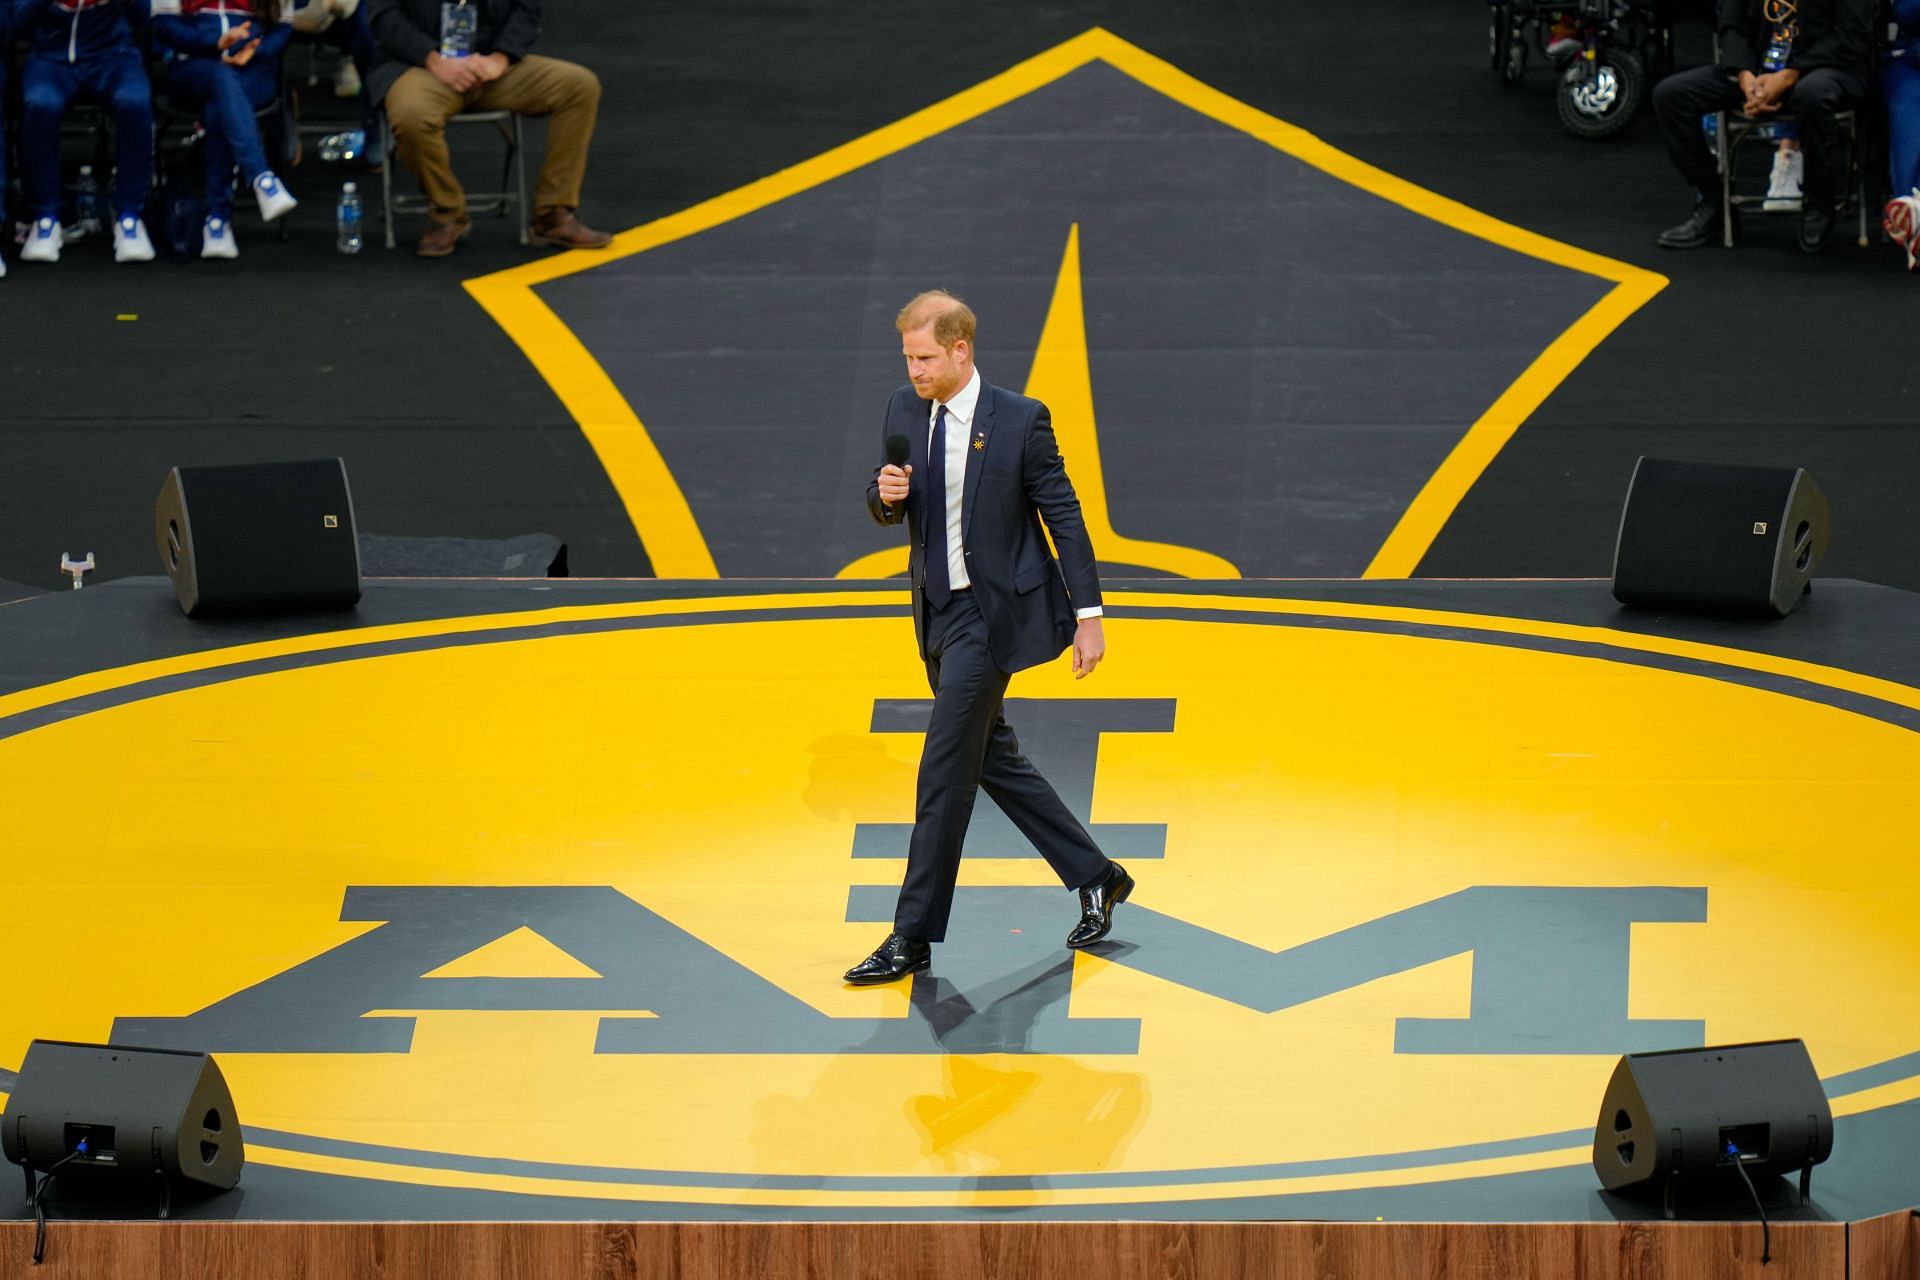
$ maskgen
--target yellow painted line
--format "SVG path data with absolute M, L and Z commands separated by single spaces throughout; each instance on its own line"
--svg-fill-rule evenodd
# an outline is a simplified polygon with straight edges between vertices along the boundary
M 696 234 L 836 178 L 1029 93 L 1091 59 L 1083 35 L 964 92 L 800 164 L 616 237 L 605 251 L 569 253 L 466 281 L 465 287 L 523 351 L 580 424 L 621 498 L 659 578 L 692 578 L 719 576 L 689 505 L 641 421 L 586 347 L 533 291 L 538 285 Z
M 1171 1173 L 1166 1183 L 1062 1190 L 851 1192 L 811 1189 L 712 1188 L 608 1182 L 440 1169 L 284 1150 L 267 1145 L 248 1144 L 247 1158 L 254 1163 L 317 1173 L 401 1183 L 538 1195 L 695 1204 L 737 1204 L 764 1207 L 868 1207 L 901 1209 L 963 1207 L 1003 1207 L 1194 1202 L 1249 1196 L 1284 1196 L 1426 1184 L 1580 1166 L 1591 1158 L 1586 1144 L 1543 1152 L 1393 1169 L 1228 1182 L 1182 1183 Z M 1831 1106 L 1836 1117 L 1860 1114 L 1920 1098 L 1920 1076 L 1834 1098 Z
M 577 336 L 534 293 L 536 286 L 696 234 L 847 174 L 1022 97 L 1098 59 L 1164 95 L 1342 180 L 1444 225 L 1532 257 L 1616 282 L 1616 286 L 1540 356 L 1467 433 L 1412 503 L 1365 572 L 1368 577 L 1404 576 L 1413 570 L 1464 495 L 1522 422 L 1593 348 L 1667 282 L 1655 273 L 1562 243 L 1496 219 L 1350 156 L 1307 132 L 1226 95 L 1103 29 L 1094 28 L 937 104 L 753 183 L 618 235 L 608 250 L 563 254 L 467 281 L 465 287 L 522 349 L 577 420 L 603 463 L 660 577 L 710 577 L 718 574 L 689 505 L 643 424 Z M 892 548 L 856 562 L 839 575 L 898 573 L 905 567 L 905 551 Z
M 1831 1100 L 1830 1106 L 1834 1116 L 1851 1116 L 1893 1106 L 1920 1098 L 1920 1076 L 1914 1076 L 1837 1097 Z
M 465 282 L 465 287 L 495 319 L 533 363 L 578 424 L 615 488 L 658 577 L 688 579 L 717 578 L 719 572 L 683 492 L 652 438 L 605 371 L 565 324 L 530 288 L 512 286 L 494 275 Z
M 1079 498 L 1083 522 L 1095 554 L 1101 562 L 1155 569 L 1194 579 L 1231 580 L 1242 576 L 1236 566 L 1222 557 L 1194 548 L 1126 537 L 1118 533 L 1112 524 L 1099 445 L 1085 318 L 1077 223 L 1070 226 L 1055 286 L 1024 394 L 1044 402 L 1050 410 L 1056 443 Z M 838 579 L 891 576 L 907 569 L 909 558 L 906 547 L 893 547 L 860 557 L 837 573 Z
M 1112 526 L 1098 441 L 1076 224 L 1071 225 L 1025 393 L 1046 403 L 1052 414 L 1057 443 L 1075 485 L 1089 539 L 1100 561 L 1157 569 L 1194 579 L 1235 579 L 1241 576 L 1236 566 L 1222 557 L 1193 548 L 1124 537 Z
M 907 605 L 910 599 L 904 590 L 895 588 L 859 591 L 711 597 L 666 601 L 562 607 L 519 613 L 480 615 L 303 635 L 142 662 L 86 674 L 0 697 L 1 717 L 147 680 L 275 657 L 355 647 L 364 644 L 431 636 L 464 634 L 596 619 L 806 607 L 810 605 Z
M 907 571 L 910 563 L 910 550 L 906 545 L 891 547 L 860 557 L 840 570 L 834 577 L 841 579 L 876 579 L 897 576 Z
M 1533 233 L 1415 185 L 1326 144 L 1313 135 L 1216 91 L 1167 63 L 1110 36 L 1114 46 L 1101 56 L 1133 77 L 1201 113 L 1254 136 L 1331 175 L 1425 217 L 1528 256 L 1615 282 L 1615 287 L 1542 353 L 1466 434 L 1412 502 L 1363 575 L 1368 578 L 1409 576 L 1468 490 L 1521 424 L 1601 341 L 1668 283 L 1664 276 Z
M 147 680 L 286 655 L 324 651 L 400 639 L 467 634 L 588 620 L 707 613 L 734 613 L 835 606 L 908 605 L 910 597 L 902 587 L 876 589 L 695 598 L 665 601 L 617 603 L 431 620 L 285 638 L 110 668 L 0 697 L 0 717 Z M 1108 604 L 1146 608 L 1228 610 L 1249 613 L 1388 621 L 1562 640 L 1691 659 L 1797 679 L 1920 710 L 1920 689 L 1838 668 L 1719 645 L 1609 629 L 1508 616 L 1357 603 L 1202 594 L 1123 591 L 1107 595 Z
M 1920 710 L 1920 689 L 1843 669 L 1724 646 L 1617 630 L 1507 616 L 1324 601 L 1252 599 L 1246 597 L 1120 592 L 1106 596 L 1107 603 L 1149 607 L 1227 609 L 1248 612 L 1403 622 L 1589 643 L 1614 648 L 1686 658 L 1794 678 Z
M 1666 285 L 1664 278 L 1635 270 L 1635 275 L 1623 280 L 1543 351 L 1466 433 L 1418 493 L 1361 576 L 1368 578 L 1409 578 L 1466 494 L 1521 426 L 1588 355 L 1630 315 Z
M 1152 1203 L 1303 1194 L 1421 1184 L 1573 1166 L 1591 1158 L 1587 1147 L 1414 1168 L 1247 1181 L 1054 1190 L 848 1191 L 632 1184 L 427 1168 L 248 1145 L 248 1160 L 260 1164 L 319 1173 L 413 1184 L 550 1196 L 696 1204 L 733 1204 L 770 1207 L 861 1207 L 915 1209 Z

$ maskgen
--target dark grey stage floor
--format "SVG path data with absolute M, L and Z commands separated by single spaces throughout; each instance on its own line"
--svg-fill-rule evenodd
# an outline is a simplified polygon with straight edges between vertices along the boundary
M 1913 286 L 1890 246 L 1837 244 L 1819 260 L 1795 252 L 1788 221 L 1760 224 L 1736 252 L 1660 253 L 1652 236 L 1683 213 L 1687 197 L 1644 118 L 1613 143 L 1582 144 L 1560 131 L 1544 70 L 1507 89 L 1486 69 L 1484 4 L 1386 0 L 1367 9 L 1243 0 L 1195 7 L 1139 0 L 980 5 L 959 37 L 938 4 L 681 4 L 586 0 L 549 15 L 541 48 L 596 66 L 607 88 L 583 212 L 612 230 L 641 226 L 812 159 L 1100 26 L 1200 81 L 1389 173 L 1518 227 L 1667 276 L 1671 283 L 1572 372 L 1474 485 L 1417 568 L 1429 576 L 1604 575 L 1626 476 L 1639 453 L 1807 466 L 1835 500 L 1834 574 L 1916 587 L 1920 550 L 1906 512 L 1920 467 L 1908 344 Z M 909 252 L 926 156 L 902 155 L 854 190 L 796 205 L 792 224 L 749 237 L 750 225 L 618 267 L 634 286 L 664 272 L 691 288 L 627 319 L 671 342 L 615 362 L 644 392 L 728 574 L 793 573 L 795 522 L 834 550 L 861 537 L 856 491 L 869 463 L 838 442 L 871 424 L 896 373 L 884 313 L 929 270 L 984 301 L 994 377 L 1019 381 L 1069 217 L 1082 220 L 1101 409 L 1109 418 L 1115 527 L 1201 544 L 1223 535 L 1251 573 L 1351 573 L 1359 531 L 1371 531 L 1481 385 L 1588 286 L 1540 263 L 1456 273 L 1410 220 L 1289 185 L 1281 157 L 1254 168 L 1200 136 L 1135 199 L 1114 199 L 1112 168 L 1041 174 L 1070 135 L 1005 155 L 1010 179 L 982 212 L 922 261 Z M 445 263 L 375 249 L 349 261 L 332 251 L 331 206 L 341 182 L 365 172 L 311 161 L 290 177 L 302 201 L 286 244 L 243 225 L 240 262 L 124 268 L 82 243 L 56 269 L 17 264 L 0 287 L 1 577 L 50 588 L 61 551 L 99 553 L 103 578 L 152 572 L 151 499 L 170 465 L 341 454 L 351 466 L 363 529 L 380 534 L 495 537 L 545 529 L 570 543 L 577 572 L 639 576 L 654 569 L 613 485 L 562 403 L 460 282 L 536 258 L 488 222 Z M 749 445 L 779 461 L 767 473 L 819 491 L 750 518 L 711 478 Z M 1082 131 L 1069 97 L 1128 112 L 1137 106 L 1091 75 L 1058 86 L 1049 106 Z M 796 423 L 833 432 L 831 448 L 773 444 L 778 384 L 788 387 Z M 1251 227 L 1219 198 L 1238 173 L 1260 184 L 1252 206 L 1296 215 Z M 1170 267 L 1218 282 L 1239 258 L 1244 278 L 1212 299 L 1166 285 Z M 1198 531 L 1224 463 L 1234 478 L 1224 530 Z M 889 241 L 858 241 L 846 211 L 887 212 Z M 1339 268 L 1321 290 L 1282 287 L 1300 264 Z M 564 309 L 603 308 L 567 280 L 550 288 Z M 1681 30 L 1682 64 L 1706 58 L 1704 25 Z M 1488 335 L 1484 351 L 1459 353 L 1462 336 Z M 738 293 L 781 306 L 756 315 Z

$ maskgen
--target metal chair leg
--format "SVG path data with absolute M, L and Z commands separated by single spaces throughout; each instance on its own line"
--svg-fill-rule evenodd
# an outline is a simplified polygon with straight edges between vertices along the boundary
M 385 248 L 390 251 L 396 247 L 393 218 L 393 168 L 398 163 L 391 126 L 385 113 L 382 109 L 378 114 L 385 162 L 382 167 L 382 204 Z
M 1849 154 L 1855 180 L 1858 215 L 1857 246 L 1865 249 L 1869 244 L 1868 219 L 1868 168 L 1865 161 L 1860 133 L 1860 116 L 1856 113 Z
M 505 217 L 511 212 L 509 199 L 504 194 L 507 190 L 507 181 L 511 175 L 515 156 L 515 141 L 513 133 L 513 119 L 496 122 L 496 127 L 502 140 L 505 154 L 502 173 L 497 190 L 503 193 L 497 204 L 496 212 L 498 216 Z
M 527 200 L 525 155 L 523 125 L 523 117 L 516 112 L 513 116 L 514 150 L 514 169 L 516 180 L 516 210 L 519 222 L 519 243 L 526 247 L 530 242 L 529 226 L 531 215 Z
M 1727 114 L 1724 110 L 1716 114 L 1716 158 L 1720 180 L 1723 229 L 1723 247 L 1732 248 L 1734 241 L 1731 184 L 1731 161 L 1727 123 Z

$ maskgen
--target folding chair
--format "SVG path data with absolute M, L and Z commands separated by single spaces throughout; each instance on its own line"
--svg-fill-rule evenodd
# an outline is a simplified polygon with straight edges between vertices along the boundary
M 1753 137 L 1759 127 L 1776 121 L 1778 117 L 1756 117 L 1734 111 L 1716 112 L 1716 149 L 1721 192 L 1724 247 L 1733 247 L 1734 209 L 1764 206 L 1766 195 L 1738 194 L 1734 191 L 1736 154 L 1741 143 Z M 1867 165 L 1864 161 L 1857 111 L 1848 109 L 1837 112 L 1834 119 L 1847 140 L 1845 169 L 1838 175 L 1840 188 L 1857 210 L 1859 246 L 1868 245 Z M 1794 199 L 1788 207 L 1761 211 L 1768 213 L 1802 212 L 1804 199 Z M 1761 136 L 1771 141 L 1771 134 Z
M 520 244 L 529 244 L 523 126 L 522 116 L 509 110 L 463 111 L 449 118 L 448 125 L 492 125 L 507 148 L 499 190 L 466 192 L 469 212 L 518 213 Z M 425 196 L 395 195 L 393 188 L 393 174 L 399 159 L 390 122 L 382 110 L 379 121 L 387 160 L 382 172 L 383 219 L 386 249 L 395 248 L 394 213 L 426 213 L 431 208 Z

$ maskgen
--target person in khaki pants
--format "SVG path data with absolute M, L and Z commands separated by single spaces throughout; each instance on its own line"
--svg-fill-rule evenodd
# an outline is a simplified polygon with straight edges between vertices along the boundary
M 540 31 L 540 0 L 370 0 L 370 22 L 378 49 L 366 83 L 371 101 L 382 103 L 394 133 L 399 157 L 418 180 L 430 206 L 430 225 L 415 249 L 419 257 L 446 257 L 470 228 L 463 189 L 453 173 L 444 129 L 449 118 L 464 110 L 506 110 L 548 118 L 548 147 L 538 180 L 530 233 L 534 242 L 564 248 L 603 248 L 613 237 L 582 224 L 576 212 L 600 96 L 599 78 L 583 66 L 531 53 Z

